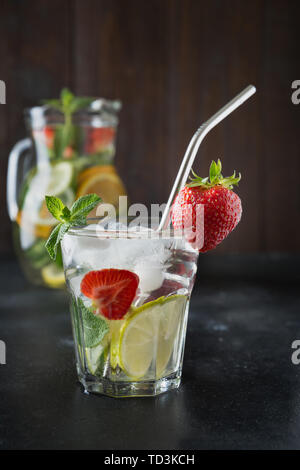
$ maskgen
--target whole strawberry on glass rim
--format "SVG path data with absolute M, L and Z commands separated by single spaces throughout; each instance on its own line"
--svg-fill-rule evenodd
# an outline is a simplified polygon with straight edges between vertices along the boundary
M 180 230 L 184 230 L 188 229 L 190 233 L 195 233 L 199 226 L 202 226 L 203 232 L 202 243 L 198 246 L 199 252 L 206 252 L 213 249 L 225 239 L 232 231 L 240 221 L 242 212 L 242 207 L 240 198 L 232 189 L 241 180 L 241 175 L 236 176 L 235 172 L 230 177 L 223 177 L 222 172 L 222 165 L 219 158 L 217 162 L 212 161 L 209 171 L 209 177 L 202 178 L 192 171 L 193 175 L 191 182 L 182 188 L 175 199 L 172 209 L 172 220 L 174 228 Z M 196 217 L 201 212 L 196 210 L 199 205 L 202 205 L 204 210 L 204 219 L 201 224 L 197 223 Z M 189 223 L 189 228 L 184 225 Z

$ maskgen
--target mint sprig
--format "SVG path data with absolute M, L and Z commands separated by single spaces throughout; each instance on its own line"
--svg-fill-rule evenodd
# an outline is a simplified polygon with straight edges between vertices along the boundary
M 63 88 L 60 94 L 60 99 L 54 99 L 42 100 L 42 103 L 47 105 L 61 112 L 66 116 L 71 116 L 75 112 L 79 111 L 79 110 L 87 107 L 96 99 L 93 97 L 77 97 L 67 88 Z
M 86 225 L 86 216 L 101 202 L 101 198 L 95 194 L 90 194 L 83 196 L 76 200 L 70 209 L 66 206 L 63 203 L 59 198 L 52 196 L 45 196 L 46 204 L 49 212 L 60 222 L 52 231 L 45 245 L 45 246 L 50 256 L 54 261 L 56 259 L 57 251 L 59 244 L 63 237 L 70 227 L 77 225 Z
M 56 129 L 54 141 L 54 152 L 57 158 L 61 158 L 66 147 L 74 144 L 76 129 L 72 121 L 72 114 L 82 109 L 87 107 L 96 99 L 93 97 L 77 97 L 67 88 L 63 88 L 60 94 L 60 99 L 54 99 L 42 100 L 42 104 L 59 111 L 64 115 L 64 122 L 61 126 L 57 126 Z
M 237 177 L 235 171 L 232 175 L 228 177 L 224 177 L 221 172 L 222 170 L 222 164 L 219 158 L 217 162 L 213 160 L 211 163 L 209 171 L 209 177 L 203 178 L 199 176 L 192 170 L 193 178 L 190 177 L 191 182 L 186 185 L 188 187 L 200 187 L 204 189 L 208 189 L 216 185 L 220 185 L 229 189 L 232 189 L 234 185 L 237 185 L 241 178 L 241 173 Z
M 81 312 L 83 322 L 83 326 L 85 347 L 92 348 L 98 346 L 101 342 L 106 334 L 108 333 L 109 329 L 108 323 L 103 317 L 97 316 L 95 314 L 92 310 L 86 307 L 83 302 L 82 299 L 78 298 L 78 306 Z

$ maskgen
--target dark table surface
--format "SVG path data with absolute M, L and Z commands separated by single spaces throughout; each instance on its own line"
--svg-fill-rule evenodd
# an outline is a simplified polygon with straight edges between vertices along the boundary
M 191 304 L 181 389 L 153 398 L 119 399 L 84 394 L 76 378 L 71 330 L 66 292 L 52 291 L 30 286 L 23 278 L 16 263 L 12 261 L 2 261 L 0 267 L 0 339 L 6 342 L 7 363 L 0 366 L 0 448 L 5 449 L 205 449 L 275 449 L 300 448 L 300 367 L 291 363 L 291 343 L 300 337 L 300 315 L 299 284 L 286 279 L 267 281 L 222 276 L 208 279 L 199 273 Z

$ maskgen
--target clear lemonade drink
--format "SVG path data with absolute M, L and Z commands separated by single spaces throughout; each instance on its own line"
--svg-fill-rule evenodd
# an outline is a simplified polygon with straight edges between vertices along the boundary
M 135 228 L 119 230 L 101 230 L 97 224 L 90 224 L 85 227 L 71 228 L 64 237 L 62 243 L 62 251 L 68 288 L 71 294 L 71 310 L 73 330 L 76 347 L 76 361 L 79 378 L 86 391 L 98 392 L 113 396 L 139 396 L 155 395 L 179 386 L 180 382 L 189 302 L 196 272 L 197 251 L 186 241 L 173 230 L 159 236 L 156 232 Z

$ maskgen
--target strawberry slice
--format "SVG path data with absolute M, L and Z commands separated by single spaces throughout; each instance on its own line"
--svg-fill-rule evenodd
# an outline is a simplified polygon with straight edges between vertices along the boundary
M 81 282 L 81 292 L 87 297 L 91 298 L 94 302 L 102 315 L 109 319 L 115 320 L 122 319 L 129 309 L 136 294 L 139 282 L 139 277 L 134 273 L 128 270 L 110 269 L 104 269 L 97 271 L 91 271 L 86 274 Z
M 93 128 L 89 131 L 87 139 L 86 150 L 89 153 L 96 153 L 101 151 L 110 145 L 111 145 L 115 136 L 115 129 L 107 127 L 108 128 L 103 127 L 99 128 Z

